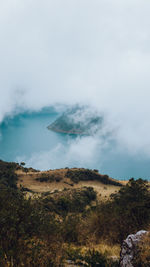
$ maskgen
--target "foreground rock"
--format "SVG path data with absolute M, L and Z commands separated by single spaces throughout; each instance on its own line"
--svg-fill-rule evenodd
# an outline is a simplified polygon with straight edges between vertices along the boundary
M 121 248 L 120 263 L 120 267 L 135 267 L 135 264 L 134 266 L 133 262 L 137 254 L 137 250 L 139 242 L 140 242 L 143 237 L 147 232 L 147 231 L 142 230 L 136 233 L 137 234 L 132 234 L 128 236 L 126 240 L 124 240 Z

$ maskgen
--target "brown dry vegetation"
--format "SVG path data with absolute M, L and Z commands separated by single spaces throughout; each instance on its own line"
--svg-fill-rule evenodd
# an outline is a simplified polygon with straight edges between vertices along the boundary
M 67 172 L 68 169 L 62 169 L 52 170 L 40 172 L 32 171 L 24 172 L 24 170 L 20 169 L 16 171 L 16 173 L 18 177 L 18 184 L 17 182 L 18 187 L 23 186 L 21 187 L 27 188 L 32 191 L 36 193 L 40 193 L 49 192 L 53 193 L 56 190 L 61 191 L 65 189 L 63 188 L 69 189 L 73 188 L 77 189 L 78 188 L 89 187 L 93 187 L 93 188 L 97 193 L 97 197 L 99 198 L 108 199 L 111 194 L 118 192 L 120 188 L 119 186 L 111 185 L 106 185 L 101 182 L 97 181 L 81 181 L 78 183 L 73 183 L 71 179 L 65 176 Z M 41 182 L 36 180 L 36 179 L 41 177 L 42 174 L 56 177 L 60 177 L 61 180 L 58 182 L 55 181 L 51 182 Z M 123 184 L 128 183 L 125 181 L 118 181 Z M 72 169 L 70 170 L 74 170 L 76 169 Z
M 0 162 L 0 200 L 1 204 L 0 213 L 1 213 L 0 220 L 0 252 L 3 262 L 3 266 L 37 266 L 68 266 L 70 259 L 75 265 L 72 266 L 80 266 L 79 262 L 85 266 L 90 266 L 113 267 L 118 265 L 120 245 L 127 235 L 142 229 L 148 230 L 150 222 L 150 196 L 148 183 L 141 179 L 120 183 L 110 178 L 106 175 L 100 175 L 97 170 L 79 169 L 68 169 L 52 170 L 41 172 L 31 169 L 24 168 L 18 164 L 12 163 Z M 149 264 L 149 259 L 147 255 L 147 247 L 140 249 L 141 253 L 138 258 L 143 260 Z M 149 246 L 149 239 L 144 242 Z M 150 266 L 148 265 L 136 265 L 139 266 Z
M 148 232 L 143 238 L 139 244 L 135 262 L 136 266 L 143 267 L 141 266 L 145 267 L 149 267 L 150 265 L 150 232 Z

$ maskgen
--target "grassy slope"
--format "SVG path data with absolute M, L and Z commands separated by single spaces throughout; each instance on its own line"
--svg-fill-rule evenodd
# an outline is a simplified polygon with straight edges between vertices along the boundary
M 73 189 L 83 189 L 83 187 L 93 187 L 94 190 L 97 194 L 97 198 L 103 200 L 101 199 L 105 200 L 109 198 L 111 194 L 118 192 L 121 187 L 113 185 L 106 185 L 101 182 L 97 181 L 81 181 L 78 183 L 73 183 L 71 179 L 66 177 L 66 172 L 67 174 L 68 169 L 61 169 L 45 171 L 41 172 L 37 172 L 33 170 L 27 172 L 27 173 L 22 169 L 18 169 L 16 173 L 18 177 L 18 187 L 22 186 L 31 190 L 39 195 L 40 195 L 45 192 L 49 192 L 54 193 L 57 189 L 60 193 L 58 194 L 60 195 L 65 193 L 63 192 L 64 188 L 70 189 L 69 192 L 73 192 Z M 80 248 L 83 252 L 87 250 L 88 249 L 94 249 L 102 253 L 106 253 L 110 257 L 114 257 L 119 258 L 120 251 L 120 247 L 119 244 L 113 245 L 115 246 L 110 245 L 107 241 L 103 240 L 104 241 L 99 244 L 95 245 L 94 242 L 92 245 L 91 239 L 88 246 L 88 247 L 81 246 Z M 36 179 L 41 177 L 41 175 L 52 175 L 55 177 L 61 177 L 61 180 L 59 182 L 53 181 L 55 182 L 41 182 L 36 180 Z M 79 247 L 72 245 L 71 247 L 75 249 L 79 248 Z M 128 182 L 122 181 L 124 182 L 119 182 L 123 184 L 123 185 L 127 183 Z M 56 192 L 53 197 L 57 197 L 58 192 L 57 194 Z M 28 195 L 32 195 L 32 193 L 28 193 Z M 69 169 L 72 170 L 72 171 L 77 169 Z M 68 267 L 68 264 L 64 265 Z
M 97 197 L 107 198 L 113 193 L 117 192 L 120 188 L 119 186 L 111 185 L 106 185 L 99 181 L 94 181 L 96 180 L 90 181 L 81 181 L 78 183 L 73 183 L 71 179 L 70 178 L 65 176 L 68 170 L 69 169 L 59 169 L 55 170 L 51 170 L 42 172 L 30 171 L 26 173 L 22 170 L 17 170 L 16 172 L 18 176 L 18 187 L 22 186 L 31 190 L 34 192 L 41 193 L 51 191 L 49 192 L 53 192 L 56 190 L 61 191 L 65 188 L 71 189 L 76 188 L 83 188 L 84 186 L 89 187 L 93 187 L 93 188 L 97 193 Z M 55 177 L 59 177 L 62 179 L 58 182 L 55 181 L 51 182 L 42 182 L 35 180 L 45 174 L 48 175 L 52 175 Z M 77 169 L 71 169 L 72 171 Z M 125 182 L 119 182 L 123 184 Z
M 82 187 L 92 187 L 97 193 L 97 195 L 100 200 L 104 200 L 108 199 L 111 194 L 120 190 L 120 186 L 111 185 L 102 183 L 104 176 L 97 173 L 97 171 L 91 171 L 83 169 L 66 169 L 52 170 L 41 172 L 31 169 L 23 168 L 16 164 L 10 164 L 1 162 L 3 173 L 2 171 L 1 177 L 6 176 L 9 181 L 13 177 L 14 177 L 16 182 L 16 176 L 11 176 L 13 173 L 14 169 L 18 177 L 17 183 L 18 187 L 22 186 L 31 190 L 36 193 L 40 197 L 34 199 L 43 205 L 46 210 L 46 214 L 49 207 L 51 207 L 54 201 L 61 200 L 69 200 L 70 206 L 76 205 L 76 201 L 81 200 L 81 205 L 85 197 L 80 191 L 87 190 Z M 100 238 L 98 244 L 95 238 L 94 231 L 97 221 L 99 225 L 99 218 L 96 213 L 92 211 L 91 216 L 87 217 L 84 222 L 84 216 L 78 225 L 78 222 L 77 225 L 78 229 L 77 236 L 81 234 L 81 241 L 84 235 L 89 238 L 86 238 L 86 244 L 80 242 L 80 237 L 77 243 L 71 243 L 71 247 L 76 249 L 81 248 L 82 251 L 89 249 L 94 249 L 102 253 L 107 253 L 108 257 L 115 257 L 119 258 L 120 247 L 119 243 L 113 244 L 109 243 L 105 235 L 103 239 Z M 84 171 L 92 174 L 99 177 L 97 180 L 74 182 L 67 174 L 73 172 L 77 174 L 83 173 Z M 68 223 L 72 217 L 67 217 L 69 218 L 68 222 L 64 220 L 63 223 L 63 230 L 67 231 L 72 224 L 68 224 Z M 51 182 L 41 182 L 37 179 L 47 177 L 51 179 Z M 88 226 L 88 228 L 93 227 L 91 232 L 89 236 L 86 236 L 87 232 L 87 227 L 84 226 Z M 66 216 L 75 216 L 69 211 Z M 44 192 L 48 192 L 50 193 L 54 192 L 55 194 L 40 194 Z M 64 247 L 69 245 L 70 248 L 70 243 L 64 242 Z M 76 216 L 80 216 L 80 211 L 77 211 Z M 76 229 L 76 223 L 73 229 L 71 227 L 71 231 Z M 59 215 L 57 214 L 57 218 L 61 218 L 62 214 Z M 116 181 L 108 177 L 109 181 Z M 123 181 L 122 183 L 124 186 L 127 182 Z M 137 208 L 140 206 L 137 200 Z M 73 198 L 73 193 L 75 193 L 75 198 Z M 58 207 L 58 203 L 56 203 L 55 207 Z M 70 202 L 72 198 L 74 202 Z M 41 195 L 45 198 L 40 198 Z M 108 222 L 106 219 L 106 226 Z M 64 190 L 65 188 L 70 190 Z M 104 215 L 101 212 L 100 215 Z M 112 230 L 113 232 L 113 228 L 111 224 Z M 9 177 L 7 177 L 9 173 Z

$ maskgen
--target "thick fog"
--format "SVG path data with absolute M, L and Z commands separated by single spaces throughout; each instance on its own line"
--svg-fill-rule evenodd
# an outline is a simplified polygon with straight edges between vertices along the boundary
M 60 104 L 87 104 L 105 115 L 107 131 L 115 132 L 114 137 L 117 141 L 118 147 L 134 154 L 142 153 L 150 156 L 150 49 L 150 1 L 134 0 L 96 0 L 92 1 L 88 0 L 45 0 L 41 1 L 37 0 L 0 0 L 0 7 L 0 122 L 7 115 L 11 115 L 22 110 L 39 110 L 46 106 Z M 90 144 L 88 151 L 95 151 L 100 140 L 96 137 L 83 138 L 71 144 L 69 152 L 84 159 L 90 160 L 91 156 L 84 149 Z

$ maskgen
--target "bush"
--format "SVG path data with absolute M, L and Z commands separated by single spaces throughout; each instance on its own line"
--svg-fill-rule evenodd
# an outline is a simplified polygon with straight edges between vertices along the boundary
M 90 188 L 85 188 L 81 190 L 79 189 L 69 189 L 62 192 L 55 193 L 55 194 L 50 196 L 44 197 L 41 200 L 43 204 L 42 204 L 47 210 L 51 211 L 55 211 L 56 213 L 65 215 L 69 212 L 83 212 L 87 205 L 90 205 L 91 201 L 97 200 L 96 199 L 96 192 L 92 189 L 94 188 L 88 187 Z
M 109 240 L 110 242 L 121 243 L 129 234 L 134 233 L 142 229 L 146 229 L 150 222 L 150 193 L 148 189 L 148 183 L 141 179 L 137 180 L 131 179 L 126 186 L 121 188 L 119 192 L 113 195 L 111 201 L 104 202 L 99 204 L 96 208 L 96 210 L 92 212 L 89 216 L 89 222 L 88 220 L 89 228 L 89 232 L 95 232 L 96 238 L 104 238 Z
M 62 235 L 64 242 L 71 243 L 77 243 L 77 244 L 79 243 L 80 235 L 79 229 L 80 225 L 80 217 L 77 215 L 71 215 L 73 214 L 66 216 L 63 221 L 62 228 Z
M 67 251 L 67 255 L 68 259 L 72 261 L 72 263 L 78 264 L 78 266 L 82 266 L 89 267 L 87 266 L 96 267 L 105 267 L 107 266 L 112 267 L 116 267 L 118 266 L 118 262 L 113 262 L 109 257 L 108 259 L 107 255 L 103 254 L 98 251 L 94 249 L 90 249 L 83 253 L 80 248 L 69 248 Z
M 150 233 L 149 233 L 145 235 L 140 242 L 138 246 L 136 258 L 133 263 L 135 266 L 142 267 L 146 267 L 150 266 Z
M 43 173 L 42 172 L 41 177 L 36 178 L 36 181 L 45 182 L 55 182 L 53 181 L 60 182 L 62 179 L 63 178 L 57 175 L 45 173 Z
M 93 170 L 85 169 L 77 169 L 73 170 L 69 169 L 66 173 L 66 177 L 71 179 L 74 183 L 78 183 L 80 181 L 90 181 L 94 180 L 104 183 L 102 184 L 107 184 L 119 186 L 121 186 L 123 185 L 114 180 L 110 179 L 108 175 L 101 175 L 97 173 L 97 170 L 91 171 Z
M 19 164 L 11 162 L 10 163 L 6 162 L 0 160 L 0 182 L 1 184 L 15 188 L 16 188 L 17 178 L 18 180 L 16 173 L 15 175 L 15 170 L 18 168 Z
M 46 212 L 41 203 L 36 200 L 26 199 L 21 191 L 13 188 L 7 187 L 1 184 L 0 189 L 0 248 L 1 262 L 6 261 L 14 266 L 23 266 L 24 264 L 27 266 L 53 266 L 48 264 L 55 261 L 56 257 L 55 253 L 59 253 L 61 247 L 61 243 L 59 240 L 59 222 L 55 218 L 55 216 L 50 214 Z M 42 265 L 44 261 L 45 265 Z M 42 256 L 43 260 L 41 262 Z
M 136 232 L 142 229 L 146 229 L 147 228 L 149 223 L 150 223 L 150 194 L 149 189 L 148 182 L 141 179 L 136 180 L 132 179 L 130 179 L 129 183 L 124 187 L 120 189 L 120 191 L 116 194 L 112 196 L 113 203 L 112 207 L 116 216 L 115 218 L 118 225 L 118 229 L 120 233 L 120 240 L 124 239 L 128 234 Z

